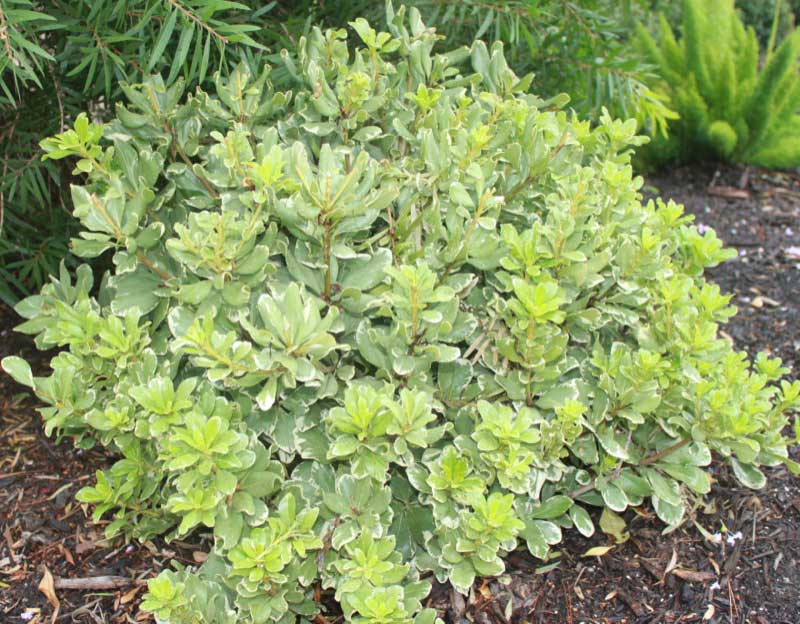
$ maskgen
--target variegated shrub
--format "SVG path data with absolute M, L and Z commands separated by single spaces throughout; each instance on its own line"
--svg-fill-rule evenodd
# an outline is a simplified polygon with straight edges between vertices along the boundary
M 412 12 L 390 10 L 390 33 L 377 33 L 361 20 L 351 25 L 361 41 L 348 43 L 345 31 L 314 32 L 283 58 L 297 90 L 275 92 L 267 68 L 257 77 L 242 68 L 210 92 L 184 93 L 157 80 L 125 88 L 130 102 L 103 128 L 77 118 L 75 128 L 44 143 L 50 158 L 76 157 L 82 183 L 71 190 L 83 230 L 73 249 L 87 259 L 104 254 L 114 265 L 97 284 L 88 265 L 55 281 L 17 307 L 40 348 L 61 347 L 48 377 L 35 377 L 20 358 L 7 358 L 3 368 L 41 397 L 47 431 L 112 449 L 122 457 L 78 495 L 108 522 L 108 535 L 211 534 L 209 559 L 196 570 L 177 568 L 152 579 L 143 607 L 168 623 L 290 622 L 313 617 L 334 596 L 349 621 L 378 624 L 431 623 L 435 614 L 420 607 L 434 577 L 466 593 L 476 577 L 500 575 L 505 554 L 521 546 L 543 560 L 567 528 L 593 533 L 592 507 L 618 513 L 647 502 L 667 525 L 679 525 L 693 496 L 709 492 L 712 452 L 727 460 L 745 486 L 762 486 L 761 466 L 787 462 L 788 439 L 781 434 L 798 402 L 800 384 L 784 382 L 781 362 L 759 356 L 753 363 L 718 336 L 718 325 L 733 313 L 728 297 L 702 279 L 703 270 L 729 257 L 712 231 L 701 235 L 675 203 L 642 202 L 628 162 L 636 125 L 607 118 L 595 129 L 529 93 L 530 78 L 519 79 L 506 67 L 500 47 L 436 54 L 436 35 Z

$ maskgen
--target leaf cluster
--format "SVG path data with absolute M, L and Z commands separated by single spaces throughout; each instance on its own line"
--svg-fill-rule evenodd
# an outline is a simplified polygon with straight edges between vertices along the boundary
M 502 42 L 509 65 L 519 74 L 535 72 L 534 90 L 546 97 L 567 93 L 573 106 L 582 116 L 597 120 L 605 107 L 613 117 L 634 118 L 661 131 L 673 114 L 663 97 L 650 88 L 649 83 L 655 76 L 654 69 L 631 43 L 635 33 L 634 25 L 637 19 L 645 19 L 665 2 L 658 0 L 586 0 L 579 2 L 552 0 L 533 2 L 517 0 L 413 0 L 405 4 L 419 9 L 426 24 L 434 26 L 443 37 L 448 47 L 470 46 L 475 39 L 482 39 L 489 43 Z M 324 24 L 337 27 L 358 17 L 365 17 L 372 23 L 386 25 L 381 4 L 362 0 L 353 2 L 327 2 L 315 8 L 316 18 Z

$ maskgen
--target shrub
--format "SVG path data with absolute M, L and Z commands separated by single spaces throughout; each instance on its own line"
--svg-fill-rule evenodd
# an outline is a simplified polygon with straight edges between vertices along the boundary
M 800 165 L 800 118 L 797 113 L 800 102 L 800 77 L 797 72 L 797 63 L 800 56 L 800 31 L 795 30 L 773 51 L 768 47 L 763 66 L 759 70 L 760 54 L 757 36 L 752 27 L 745 28 L 735 9 L 733 0 L 684 0 L 682 34 L 678 41 L 666 19 L 662 17 L 658 43 L 643 27 L 639 30 L 641 43 L 647 57 L 660 68 L 661 82 L 658 88 L 669 96 L 670 105 L 679 113 L 680 119 L 670 122 L 669 137 L 659 136 L 644 151 L 644 160 L 654 164 L 672 160 L 715 159 L 748 163 L 768 167 L 795 167 Z
M 782 430 L 798 401 L 800 383 L 781 382 L 781 361 L 760 356 L 752 363 L 717 336 L 718 325 L 733 313 L 728 297 L 702 279 L 702 270 L 730 256 L 713 232 L 699 234 L 677 204 L 642 202 L 629 164 L 636 124 L 604 118 L 595 129 L 526 91 L 531 77 L 520 79 L 507 67 L 500 50 L 476 41 L 469 54 L 472 72 L 461 71 L 466 52 L 432 53 L 437 36 L 421 22 L 419 12 L 389 9 L 389 32 L 376 32 L 362 19 L 351 24 L 362 44 L 351 54 L 342 30 L 313 31 L 285 61 L 297 86 L 293 92 L 274 90 L 267 67 L 255 77 L 243 66 L 209 92 L 182 93 L 157 79 L 125 88 L 129 101 L 104 128 L 79 117 L 74 128 L 43 144 L 51 158 L 75 157 L 84 183 L 71 189 L 82 230 L 73 247 L 81 257 L 113 256 L 113 269 L 95 286 L 88 266 L 63 275 L 16 307 L 40 348 L 61 347 L 48 377 L 34 377 L 23 359 L 5 358 L 3 368 L 42 398 L 46 431 L 74 438 L 80 447 L 104 445 L 122 457 L 79 494 L 112 536 L 213 534 L 208 560 L 194 573 L 181 567 L 152 579 L 143 606 L 162 622 L 288 622 L 320 611 L 320 598 L 334 595 L 348 620 L 377 623 L 432 622 L 433 612 L 421 609 L 431 574 L 467 593 L 475 578 L 503 573 L 503 556 L 521 544 L 544 560 L 569 526 L 592 535 L 591 507 L 618 514 L 649 499 L 659 517 L 672 528 L 681 522 L 693 496 L 709 491 L 712 451 L 724 457 L 745 486 L 761 487 L 765 478 L 758 466 L 789 462 Z

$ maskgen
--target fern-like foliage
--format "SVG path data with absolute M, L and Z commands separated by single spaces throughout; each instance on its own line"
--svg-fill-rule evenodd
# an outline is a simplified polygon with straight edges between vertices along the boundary
M 662 17 L 657 40 L 643 27 L 639 26 L 639 40 L 648 59 L 658 66 L 661 78 L 655 87 L 667 95 L 681 118 L 671 124 L 669 137 L 657 137 L 643 152 L 644 160 L 651 165 L 670 160 L 687 161 L 701 159 L 714 159 L 749 163 L 767 167 L 786 168 L 800 165 L 800 119 L 797 114 L 800 103 L 800 78 L 797 67 L 800 56 L 800 30 L 794 30 L 773 49 L 770 45 L 762 55 L 755 29 L 744 25 L 732 0 L 683 0 L 682 34 L 678 39 L 667 20 Z

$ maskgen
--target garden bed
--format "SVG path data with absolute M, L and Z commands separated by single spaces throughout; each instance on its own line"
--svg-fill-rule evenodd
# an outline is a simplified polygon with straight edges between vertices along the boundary
M 519 552 L 508 558 L 508 579 L 477 584 L 470 599 L 462 598 L 447 587 L 435 586 L 428 600 L 448 622 L 489 624 L 508 620 L 535 623 L 624 622 L 633 623 L 746 622 L 754 624 L 796 624 L 800 618 L 800 486 L 784 468 L 770 470 L 767 489 L 757 492 L 742 489 L 725 469 L 716 468 L 714 486 L 705 503 L 679 531 L 661 536 L 663 526 L 646 507 L 627 514 L 629 539 L 598 558 L 582 556 L 592 546 L 612 545 L 613 540 L 600 534 L 588 541 L 569 531 L 554 568 Z M 0 622 L 51 622 L 57 600 L 59 621 L 122 622 L 134 620 L 144 581 L 175 559 L 187 565 L 202 560 L 202 546 L 180 543 L 110 544 L 103 542 L 101 528 L 91 525 L 73 496 L 110 459 L 101 451 L 75 452 L 69 443 L 56 445 L 44 436 L 32 402 L 4 375 L 0 383 Z M 646 191 L 684 203 L 702 225 L 716 229 L 720 238 L 740 252 L 739 257 L 708 273 L 732 298 L 740 312 L 724 330 L 737 346 L 753 353 L 762 349 L 782 358 L 797 373 L 800 368 L 800 176 L 750 168 L 684 168 L 648 178 Z M 17 321 L 10 309 L 1 309 L 0 356 L 15 354 L 40 362 L 31 343 L 9 331 Z M 92 579 L 105 576 L 105 588 L 64 589 L 59 579 Z M 719 534 L 719 544 L 704 537 Z

